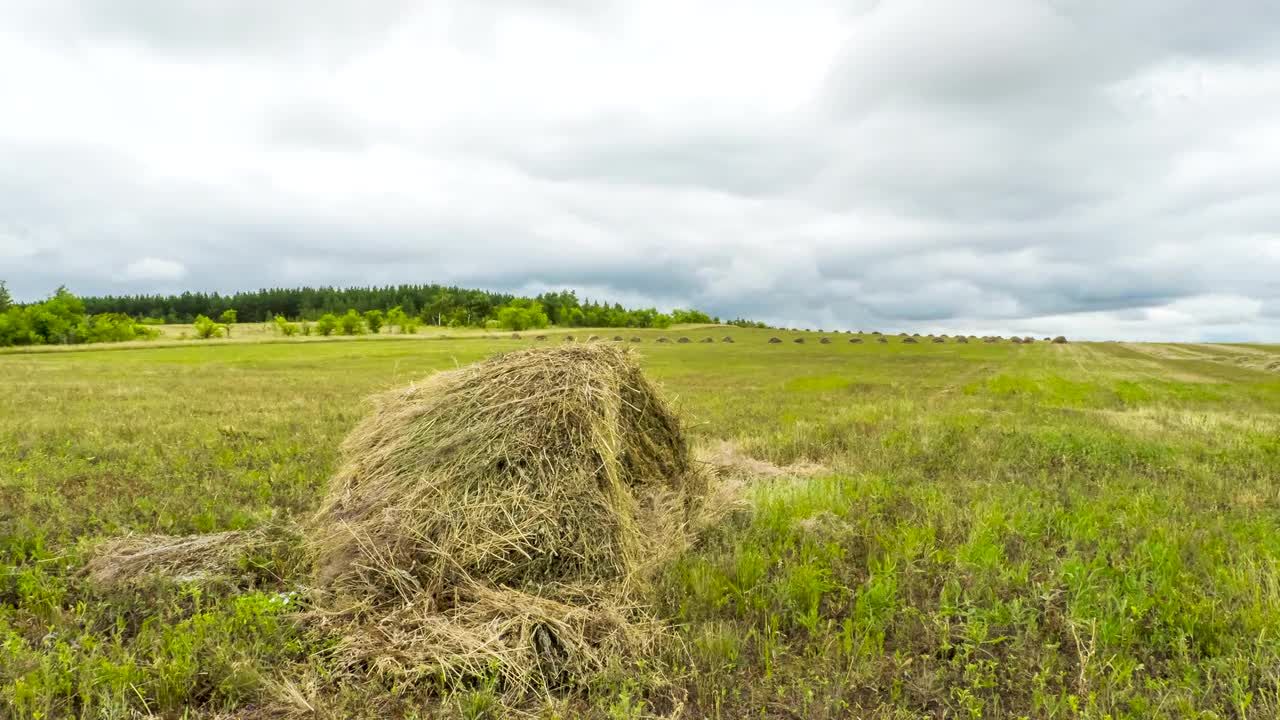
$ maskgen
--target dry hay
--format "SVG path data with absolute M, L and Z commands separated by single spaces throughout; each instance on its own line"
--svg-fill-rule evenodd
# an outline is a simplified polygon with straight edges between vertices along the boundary
M 547 340 L 547 335 L 543 334 L 542 334 L 535 336 L 535 340 L 539 341 L 543 341 Z
M 996 343 L 1000 342 L 1000 338 L 993 336 L 988 336 L 983 339 L 983 343 Z
M 596 335 L 592 335 L 588 338 L 588 342 L 595 342 L 600 340 L 600 337 Z
M 708 336 L 699 341 L 701 343 L 714 343 L 714 338 Z
M 669 338 L 665 337 L 659 337 L 656 341 L 656 342 L 661 343 L 670 343 L 671 341 Z
M 613 342 L 620 342 L 625 341 L 623 337 L 619 335 L 615 335 L 612 339 Z
M 633 343 L 638 343 L 642 342 L 642 338 L 638 336 L 632 336 L 629 341 Z
M 691 342 L 690 338 L 682 336 L 682 337 L 678 338 L 677 342 L 682 344 L 686 344 Z
M 518 340 L 521 339 L 521 335 L 517 332 L 511 334 L 510 338 Z
M 961 344 L 965 344 L 969 343 L 969 339 L 964 336 L 958 336 L 955 338 L 955 342 Z
M 905 344 L 919 344 L 915 337 L 908 336 L 908 337 L 903 338 L 902 342 Z
M 827 337 L 823 337 L 819 340 L 820 344 L 831 344 L 831 339 Z
M 700 447 L 695 452 L 696 461 L 706 464 L 714 475 L 723 480 L 749 481 L 782 477 L 807 477 L 827 472 L 827 468 L 820 464 L 807 461 L 801 461 L 788 465 L 780 466 L 765 460 L 755 458 L 743 451 L 739 444 L 731 441 L 721 441 L 712 445 Z M 716 504 L 721 509 L 733 502 Z
M 1057 344 L 1067 344 L 1067 339 L 1063 336 L 1057 336 L 1053 338 L 1052 343 Z
M 860 337 L 852 337 L 849 339 L 849 343 L 854 344 L 861 344 L 864 340 Z
M 801 344 L 805 343 L 805 338 L 802 337 L 798 337 L 793 339 L 793 343 Z
M 574 342 L 576 338 L 572 335 L 566 335 L 564 339 L 564 342 Z
M 677 419 L 626 350 L 609 344 L 515 352 L 428 378 L 424 383 L 380 397 L 373 413 L 353 430 L 343 445 L 344 464 L 335 475 L 307 540 L 316 560 L 317 601 L 341 636 L 333 654 L 348 671 L 404 680 L 463 682 L 496 674 L 511 694 L 586 680 L 613 659 L 640 656 L 649 651 L 656 629 L 636 607 L 654 565 L 686 546 L 688 527 L 698 524 L 708 479 L 693 461 Z
M 878 342 L 882 344 L 888 344 L 888 340 L 885 336 L 881 336 L 877 338 Z
M 1035 338 L 1029 336 L 1025 336 L 1022 341 L 1025 344 L 1032 344 L 1036 342 Z
M 210 534 L 183 536 L 153 535 L 131 535 L 108 540 L 97 546 L 83 571 L 90 582 L 100 587 L 107 588 L 146 584 L 159 578 L 170 582 L 207 584 L 223 582 L 239 585 L 256 575 L 253 557 L 278 558 L 294 554 L 300 538 L 287 528 L 261 528 L 250 531 L 230 531 Z
M 775 337 L 771 337 L 768 341 L 769 344 L 778 344 L 782 343 L 782 339 Z
M 732 337 L 728 336 L 724 336 L 721 340 L 722 343 L 734 343 L 734 341 Z
M 942 337 L 933 337 L 932 342 L 936 344 L 940 343 L 944 343 L 947 341 Z

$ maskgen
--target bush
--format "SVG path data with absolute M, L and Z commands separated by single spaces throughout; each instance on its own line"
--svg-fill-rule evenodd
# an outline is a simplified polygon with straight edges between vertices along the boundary
M 375 309 L 364 312 L 364 321 L 368 328 L 368 331 L 372 334 L 378 334 L 385 321 L 383 311 Z
M 351 309 L 338 319 L 338 325 L 343 335 L 356 335 L 364 333 L 365 329 L 364 320 L 356 310 Z
M 277 331 L 286 337 L 291 337 L 297 334 L 300 329 L 298 324 L 290 322 L 282 315 L 276 315 L 274 321 Z
M 193 323 L 193 327 L 196 337 L 200 339 L 207 339 L 221 337 L 224 331 L 224 326 L 203 315 L 198 315 Z
M 326 313 L 317 320 L 315 327 L 315 332 L 323 336 L 331 336 L 338 329 L 338 317 L 331 313 Z
M 538 302 L 514 301 L 509 305 L 502 308 L 498 311 L 497 319 L 500 327 L 515 331 L 546 328 L 549 324 L 549 319 Z

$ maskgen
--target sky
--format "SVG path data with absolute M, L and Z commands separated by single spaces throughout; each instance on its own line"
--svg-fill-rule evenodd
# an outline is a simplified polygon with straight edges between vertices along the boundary
M 787 327 L 1195 341 L 1280 341 L 1280 4 L 1272 0 L 787 0 L 274 0 L 16 0 L 0 6 L 0 276 L 19 300 L 37 300 L 61 284 L 86 295 L 295 286 L 439 282 L 525 293 L 570 287 L 586 298 L 748 317 Z

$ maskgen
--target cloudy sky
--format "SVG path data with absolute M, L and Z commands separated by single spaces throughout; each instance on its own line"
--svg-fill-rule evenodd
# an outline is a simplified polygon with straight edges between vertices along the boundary
M 62 283 L 83 294 L 437 281 L 516 291 L 571 287 L 588 297 L 753 317 L 789 326 L 1195 340 L 1280 339 L 1280 4 L 1272 0 L 615 0 L 26 0 L 0 3 L 0 275 L 19 299 L 38 299 Z

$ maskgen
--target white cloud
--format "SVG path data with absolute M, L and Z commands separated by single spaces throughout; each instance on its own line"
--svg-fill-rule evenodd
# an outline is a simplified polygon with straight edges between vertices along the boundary
M 1264 337 L 1278 335 L 1280 259 L 1280 4 L 1248 0 L 1226 7 L 1200 0 L 954 0 L 743 2 L 515 0 L 227 3 L 52 0 L 0 9 L 0 69 L 0 96 L 24 99 L 0 115 L 0 274 L 19 297 L 38 298 L 63 282 L 82 293 L 439 281 L 510 289 L 572 286 L 596 298 L 689 306 L 798 326 L 1142 337 Z
M 125 279 L 132 281 L 171 281 L 183 279 L 187 274 L 187 269 L 183 264 L 175 261 L 150 257 L 146 257 L 132 262 L 127 265 L 124 272 Z

